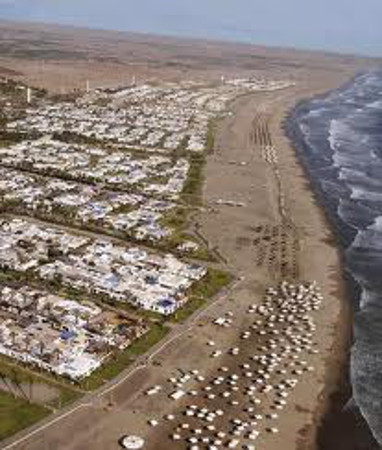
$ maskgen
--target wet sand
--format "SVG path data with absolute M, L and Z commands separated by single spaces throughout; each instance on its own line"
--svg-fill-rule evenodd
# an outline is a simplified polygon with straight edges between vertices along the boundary
M 352 308 L 345 282 L 341 261 L 340 251 L 323 210 L 315 198 L 308 178 L 292 147 L 292 153 L 284 152 L 284 163 L 288 169 L 283 171 L 285 185 L 288 186 L 288 197 L 291 214 L 302 239 L 300 250 L 300 265 L 302 278 L 319 280 L 319 284 L 324 289 L 326 302 L 320 337 L 320 347 L 323 351 L 320 377 L 313 389 L 309 393 L 303 408 L 310 408 L 309 413 L 296 429 L 296 436 L 295 445 L 287 448 L 295 448 L 299 450 L 330 449 L 320 445 L 323 436 L 329 431 L 333 436 L 333 430 L 325 430 L 320 426 L 327 413 L 333 393 L 337 390 L 339 380 L 343 378 L 344 372 L 348 359 L 348 351 L 351 343 L 352 323 Z M 329 82 L 325 88 L 318 85 L 316 91 L 306 92 L 306 98 L 317 95 L 331 88 Z M 293 147 L 293 143 L 285 142 L 285 135 L 279 134 L 279 140 L 285 149 L 288 144 Z M 338 86 L 346 80 L 337 80 Z M 282 130 L 285 125 L 285 115 L 282 124 Z M 273 133 L 277 135 L 277 128 Z M 287 110 L 291 109 L 288 104 Z

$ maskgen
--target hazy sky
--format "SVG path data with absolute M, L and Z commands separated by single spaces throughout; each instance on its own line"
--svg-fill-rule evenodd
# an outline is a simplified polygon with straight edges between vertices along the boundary
M 0 18 L 61 23 L 101 28 L 148 32 L 164 34 L 213 38 L 244 41 L 262 44 L 317 48 L 371 54 L 382 56 L 382 0 L 0 0 Z

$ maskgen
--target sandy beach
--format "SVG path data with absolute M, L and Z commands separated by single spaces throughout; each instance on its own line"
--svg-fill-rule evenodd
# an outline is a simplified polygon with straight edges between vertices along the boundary
M 253 108 L 264 112 L 268 117 L 271 136 L 278 153 L 281 180 L 286 197 L 287 210 L 297 229 L 300 245 L 298 260 L 299 278 L 303 280 L 317 280 L 324 292 L 325 305 L 318 322 L 318 339 L 321 352 L 321 358 L 315 376 L 299 387 L 295 403 L 289 407 L 293 417 L 286 425 L 287 434 L 283 434 L 282 443 L 268 448 L 312 449 L 317 447 L 317 431 L 330 400 L 331 396 L 336 389 L 347 363 L 348 351 L 351 340 L 351 306 L 347 294 L 341 266 L 341 257 L 323 212 L 312 194 L 309 183 L 289 141 L 285 137 L 282 126 L 286 113 L 299 98 L 308 98 L 335 87 L 345 79 L 336 79 L 331 83 L 327 80 L 319 82 L 315 87 L 307 87 L 306 90 L 289 93 L 276 100 L 274 95 L 264 95 L 260 102 L 258 98 L 250 103 Z M 262 210 L 255 215 L 260 222 L 264 220 L 279 221 L 277 209 L 277 193 L 274 186 L 265 190 L 264 170 L 266 170 L 259 157 L 256 166 L 252 168 L 253 178 L 259 180 L 254 187 L 257 194 L 255 204 Z M 226 236 L 221 236 L 219 248 L 228 243 L 228 236 L 236 233 L 236 223 L 227 218 L 232 225 Z M 238 259 L 237 264 L 250 265 L 251 251 L 245 256 L 241 253 L 235 255 Z M 264 274 L 257 270 L 258 282 L 263 284 L 268 277 L 270 283 L 274 274 Z M 244 117 L 249 110 L 241 110 Z M 232 147 L 230 156 L 235 158 Z M 215 228 L 211 223 L 211 234 Z M 244 120 L 239 120 L 242 125 Z M 211 175 L 207 175 L 208 181 Z M 226 254 L 231 250 L 227 249 Z

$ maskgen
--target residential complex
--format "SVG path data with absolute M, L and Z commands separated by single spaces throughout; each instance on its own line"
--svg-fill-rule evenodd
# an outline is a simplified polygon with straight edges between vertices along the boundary
M 199 183 L 205 153 L 210 145 L 212 129 L 215 120 L 227 113 L 229 104 L 238 96 L 249 91 L 283 89 L 291 83 L 257 80 L 222 80 L 221 84 L 204 84 L 191 82 L 133 85 L 112 89 L 98 89 L 68 100 L 41 95 L 31 102 L 29 90 L 27 107 L 12 108 L 12 102 L 2 97 L 2 144 L 0 148 L 0 266 L 4 282 L 0 288 L 0 353 L 74 380 L 84 378 L 102 365 L 113 352 L 122 350 L 151 328 L 152 322 L 142 311 L 146 310 L 166 317 L 175 313 L 188 302 L 195 286 L 206 278 L 209 269 L 205 263 L 194 262 L 198 251 L 205 244 L 179 226 L 195 206 L 189 199 L 189 184 Z
M 143 321 L 135 321 L 123 314 L 118 314 L 89 301 L 80 302 L 53 294 L 47 291 L 34 289 L 28 286 L 18 288 L 3 286 L 0 291 L 0 352 L 17 360 L 28 363 L 58 375 L 64 375 L 73 379 L 78 379 L 86 376 L 100 366 L 114 348 L 121 350 L 125 348 L 135 339 L 148 330 Z

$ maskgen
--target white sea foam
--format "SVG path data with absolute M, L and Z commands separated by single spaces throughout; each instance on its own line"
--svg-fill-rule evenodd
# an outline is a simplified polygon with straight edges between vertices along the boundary
M 382 202 L 382 192 L 373 191 L 360 186 L 354 187 L 356 186 L 350 186 L 351 192 L 351 199 L 356 200 L 362 200 L 378 202 Z
M 375 230 L 381 233 L 382 233 L 382 216 L 378 216 L 374 221 L 374 223 L 368 228 L 374 230 Z
M 341 180 L 346 181 L 367 181 L 368 179 L 367 175 L 362 171 L 354 168 L 344 167 L 342 167 L 339 172 L 338 177 Z
M 382 110 L 382 100 L 378 100 L 368 104 L 367 107 L 370 108 L 381 110 Z M 382 92 L 381 93 L 382 95 Z
M 379 158 L 378 154 L 376 150 L 372 150 L 371 149 L 370 154 L 373 159 L 379 159 Z
M 311 109 L 305 116 L 305 118 L 316 118 L 322 116 L 322 114 L 328 109 L 325 107 L 319 107 L 321 108 Z
M 310 130 L 309 126 L 305 125 L 307 124 L 301 123 L 299 125 L 300 130 L 303 134 L 305 137 L 309 137 L 310 135 Z
M 340 141 L 342 137 L 342 133 L 345 131 L 346 133 L 346 124 L 345 124 L 341 121 L 336 119 L 332 119 L 330 123 L 328 140 L 330 144 L 331 149 L 335 152 L 340 144 Z
M 378 216 L 370 226 L 365 229 L 358 232 L 353 242 L 352 247 L 357 248 L 369 249 L 374 251 L 382 251 L 382 216 Z
M 352 169 L 354 165 L 356 159 L 358 155 L 350 154 L 352 153 L 348 152 L 338 150 L 333 154 L 332 158 L 333 162 L 333 166 L 342 170 L 344 168 L 348 168 Z
M 360 308 L 362 309 L 366 307 L 368 306 L 366 305 L 373 303 L 374 300 L 375 302 L 376 294 L 366 289 L 362 289 L 362 291 L 360 299 Z

